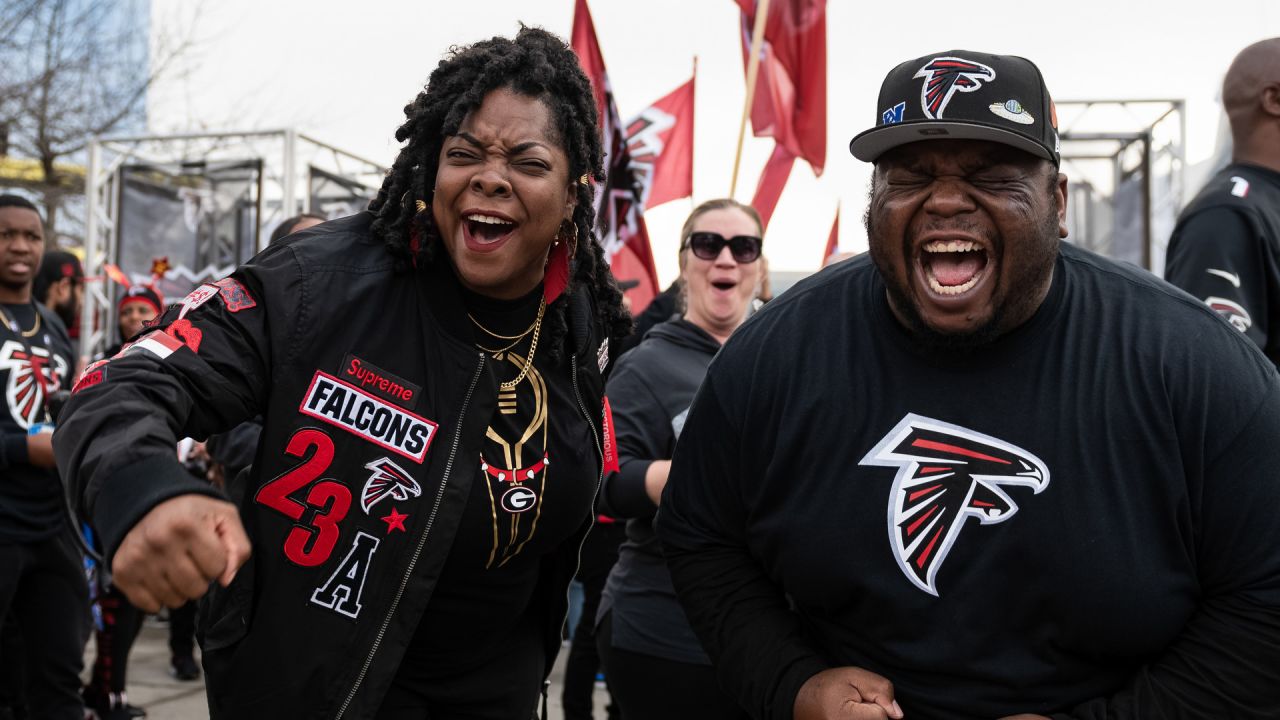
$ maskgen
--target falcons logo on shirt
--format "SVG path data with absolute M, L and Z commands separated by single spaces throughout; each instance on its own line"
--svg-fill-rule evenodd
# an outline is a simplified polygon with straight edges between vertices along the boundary
M 981 88 L 983 83 L 995 80 L 995 71 L 988 66 L 958 57 L 939 57 L 932 60 L 918 71 L 913 77 L 924 80 L 921 92 L 921 108 L 926 117 L 930 119 L 942 119 L 945 110 L 955 92 L 972 92 Z
M 888 531 L 897 562 L 909 580 L 923 591 L 938 596 L 935 577 L 969 517 L 977 519 L 984 526 L 1009 520 L 1019 508 L 1001 486 L 1029 486 L 1037 495 L 1049 485 L 1049 472 L 1043 462 L 1025 450 L 995 438 L 955 425 L 908 413 L 862 460 L 859 465 L 898 467 L 890 494 L 888 510 Z
M 53 355 L 45 348 L 33 347 L 30 356 L 22 343 L 10 339 L 0 349 L 0 371 L 7 371 L 6 399 L 9 410 L 15 422 L 25 430 L 44 420 L 45 390 L 53 391 L 60 388 L 67 371 L 66 362 L 59 356 Z
M 364 465 L 365 468 L 372 471 L 371 477 L 366 481 L 361 494 L 361 507 L 368 514 L 373 506 L 387 497 L 402 501 L 421 495 L 421 488 L 415 479 L 406 471 L 388 458 L 384 457 Z

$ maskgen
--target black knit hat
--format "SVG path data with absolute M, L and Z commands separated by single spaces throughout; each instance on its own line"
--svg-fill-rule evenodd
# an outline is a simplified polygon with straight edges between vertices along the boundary
M 1039 69 L 1025 58 L 959 50 L 931 54 L 900 64 L 889 72 L 881 86 L 876 126 L 857 135 L 850 143 L 850 152 L 861 161 L 874 162 L 889 149 L 915 141 L 955 139 L 984 140 L 1006 144 L 1060 165 L 1060 153 L 1056 111 Z
M 151 306 L 158 315 L 163 311 L 163 299 L 156 290 L 148 286 L 134 285 L 121 295 L 117 305 L 117 313 L 127 304 L 133 302 L 142 302 Z

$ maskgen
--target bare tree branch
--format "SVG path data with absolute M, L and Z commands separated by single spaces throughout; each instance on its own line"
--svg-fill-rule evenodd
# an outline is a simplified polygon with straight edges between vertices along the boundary
M 0 127 L 10 155 L 35 161 L 44 170 L 42 182 L 23 184 L 46 197 L 52 225 L 55 207 L 67 193 L 83 193 L 80 176 L 66 171 L 66 164 L 78 161 L 90 137 L 114 133 L 141 125 L 145 119 L 143 104 L 149 88 L 173 70 L 180 59 L 194 48 L 193 39 L 200 12 L 198 5 L 185 27 L 159 30 L 152 45 L 148 32 L 150 4 L 145 0 L 0 0 L 0 69 Z

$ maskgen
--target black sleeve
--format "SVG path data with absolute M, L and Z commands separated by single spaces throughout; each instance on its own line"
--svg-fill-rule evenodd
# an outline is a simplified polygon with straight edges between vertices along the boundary
M 742 485 L 758 465 L 743 461 L 745 451 L 739 412 L 727 412 L 717 391 L 715 361 L 687 416 L 658 514 L 657 526 L 675 588 L 691 625 L 711 659 L 720 685 L 733 695 L 753 718 L 789 720 L 799 688 L 812 676 L 829 667 L 802 636 L 799 620 L 789 609 L 783 592 L 766 574 L 748 547 L 747 516 Z
M 27 464 L 29 460 L 27 433 L 2 433 L 0 437 L 0 470 L 19 465 Z
M 1055 720 L 1138 720 L 1142 718 L 1258 720 L 1280 718 L 1280 551 L 1280 527 L 1273 510 L 1280 505 L 1280 484 L 1275 481 L 1274 470 L 1280 463 L 1280 391 L 1274 383 L 1246 428 L 1207 465 L 1197 521 L 1200 530 L 1196 550 L 1203 599 L 1201 605 L 1172 644 L 1154 661 L 1140 669 L 1126 687 L 1111 696 L 1082 703 L 1067 714 L 1054 715 Z
M 616 518 L 639 518 L 652 516 L 657 508 L 645 491 L 645 474 L 654 460 L 669 459 L 674 440 L 670 420 L 644 376 L 644 368 L 637 368 L 632 355 L 619 362 L 608 382 L 606 391 L 613 416 L 620 470 L 606 476 L 602 494 L 602 512 Z
M 1267 288 L 1280 286 L 1280 279 L 1266 277 L 1268 264 L 1263 255 L 1265 249 L 1259 234 L 1250 219 L 1243 211 L 1227 207 L 1211 207 L 1194 215 L 1181 224 L 1169 247 L 1165 276 L 1169 282 L 1208 304 L 1260 347 L 1266 347 Z
M 228 476 L 233 476 L 252 463 L 256 454 L 263 427 L 260 417 L 242 423 L 226 433 L 215 434 L 209 438 L 206 447 L 212 460 L 224 466 Z
M 267 395 L 272 360 L 266 287 L 276 299 L 301 296 L 301 277 L 289 247 L 267 251 L 217 286 L 204 285 L 206 300 L 198 306 L 191 298 L 167 309 L 159 323 L 116 356 L 86 368 L 60 420 L 53 440 L 58 467 L 67 484 L 71 507 L 97 530 L 108 560 L 130 528 L 154 506 L 177 495 L 189 493 L 220 496 L 216 489 L 186 472 L 176 458 L 176 441 L 183 437 L 201 438 L 227 429 L 261 411 Z M 293 311 L 277 307 L 273 313 L 283 333 L 290 328 L 282 321 Z

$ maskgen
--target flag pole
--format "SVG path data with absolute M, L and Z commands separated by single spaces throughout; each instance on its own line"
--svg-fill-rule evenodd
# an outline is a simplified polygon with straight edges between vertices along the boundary
M 729 197 L 733 197 L 736 191 L 736 185 L 740 167 L 741 156 L 747 122 L 753 102 L 759 66 L 760 51 L 763 40 L 765 24 L 770 0 L 758 0 L 752 36 L 746 81 L 747 87 L 743 112 L 740 123 Z

